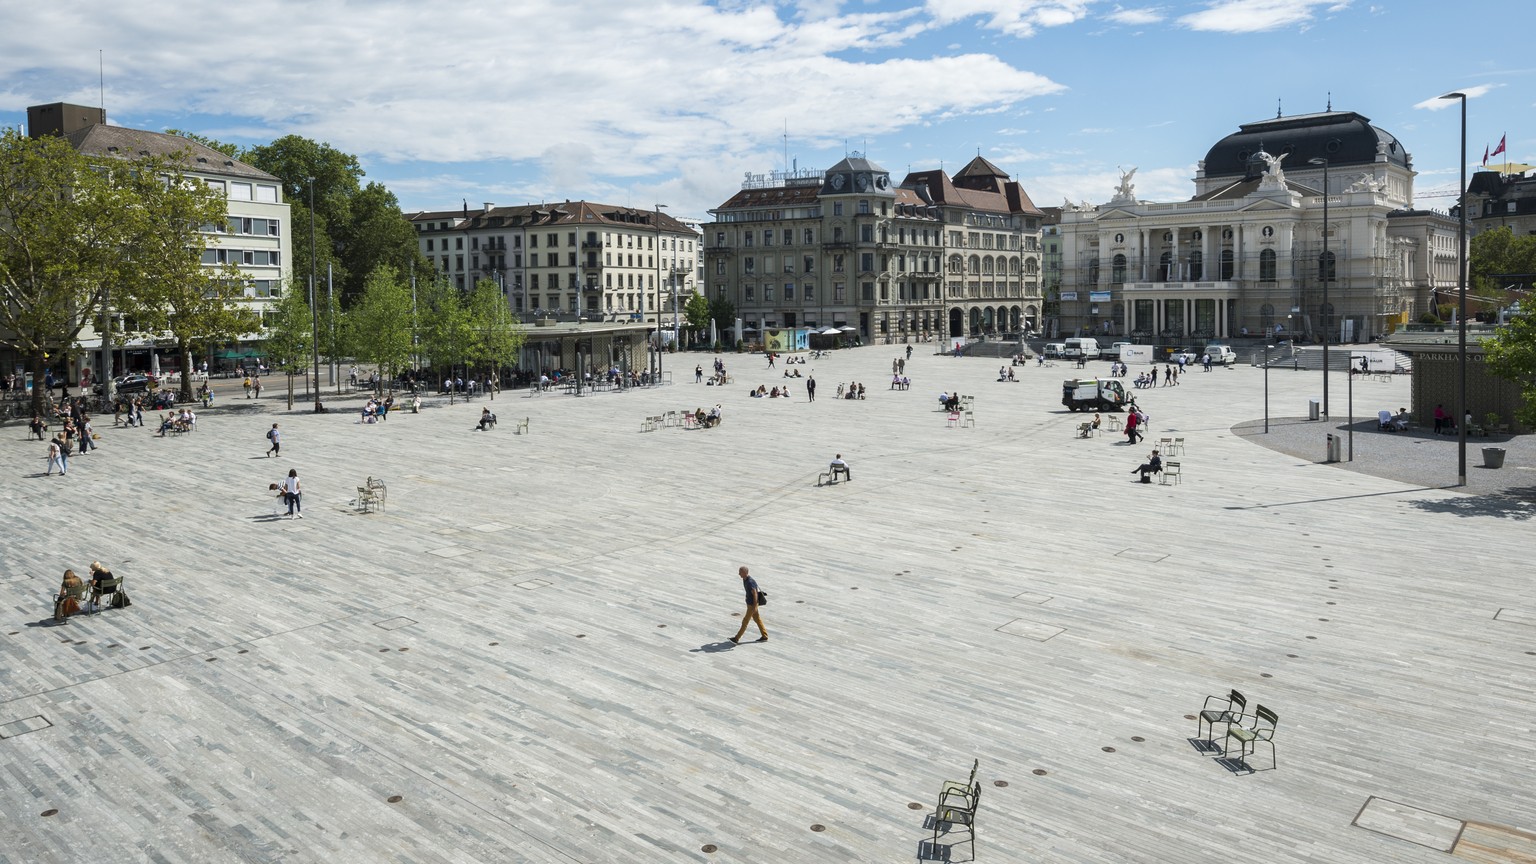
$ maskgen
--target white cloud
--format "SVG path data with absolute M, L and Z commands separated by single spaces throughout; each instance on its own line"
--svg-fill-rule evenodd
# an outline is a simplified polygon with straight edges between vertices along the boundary
M 1312 22 L 1314 10 L 1323 6 L 1327 12 L 1335 12 L 1347 7 L 1347 4 L 1337 4 L 1330 0 L 1216 0 L 1207 5 L 1207 9 L 1179 17 L 1178 23 L 1192 30 L 1231 33 L 1249 33 L 1266 31 L 1297 25 L 1304 26 Z
M 983 18 L 981 26 L 1020 38 L 1033 36 L 1039 28 L 1067 25 L 1086 17 L 1091 0 L 925 0 L 925 11 L 941 26 L 973 18 Z
M 1443 99 L 1437 96 L 1416 103 L 1413 107 L 1418 109 L 1435 111 L 1458 106 L 1460 100 L 1454 99 Z M 1504 85 L 1483 84 L 1448 92 L 1461 92 L 1470 100 L 1484 95 L 1496 87 Z
M 1116 5 L 1115 10 L 1103 16 L 1108 20 L 1127 26 L 1144 26 L 1160 22 L 1165 17 L 1161 8 L 1150 8 L 1128 9 Z
M 718 173 L 731 189 L 744 171 L 778 163 L 777 143 L 787 121 L 792 138 L 830 147 L 850 136 L 884 136 L 937 119 L 1011 110 L 1032 97 L 1059 92 L 1063 85 L 987 53 L 906 57 L 866 51 L 902 47 L 936 24 L 919 6 L 892 12 L 846 12 L 833 0 L 802 0 L 797 8 L 760 2 L 710 3 L 703 0 L 649 0 L 645 3 L 522 0 L 494 7 L 387 2 L 343 6 L 279 0 L 261 4 L 222 4 L 199 11 L 199 27 L 187 28 L 184 10 L 165 0 L 101 6 L 88 15 L 59 4 L 24 4 L 11 11 L 0 38 L 0 110 L 60 100 L 97 104 L 95 59 L 71 46 L 107 44 L 107 110 L 113 123 L 239 130 L 258 143 L 293 132 L 359 155 L 371 174 L 402 174 L 395 164 L 421 160 L 458 175 L 472 163 L 538 165 L 549 195 L 576 196 L 602 184 Z M 958 0 L 968 16 L 985 16 L 986 24 L 1013 33 L 1080 17 L 1087 0 L 1024 2 Z M 270 38 L 230 40 L 205 35 L 271 33 L 271 21 L 305 22 Z M 65 42 L 30 38 L 44 32 L 71 32 Z M 718 184 L 702 200 L 719 203 Z

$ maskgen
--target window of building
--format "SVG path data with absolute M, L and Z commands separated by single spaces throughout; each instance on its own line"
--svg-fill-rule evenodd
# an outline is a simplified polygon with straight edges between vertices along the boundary
M 1336 281 L 1336 254 L 1331 250 L 1319 255 L 1318 262 L 1318 280 L 1322 282 L 1331 282 Z
M 255 188 L 256 195 L 255 200 L 264 203 L 276 203 L 278 199 L 277 192 L 277 187 L 274 185 L 258 184 Z
M 1099 263 L 1096 259 L 1090 262 L 1088 269 L 1088 280 L 1090 285 L 1097 285 L 1099 281 L 1100 269 Z
M 1116 254 L 1112 259 L 1112 267 L 1111 284 L 1123 284 L 1125 280 L 1127 260 L 1125 255 L 1121 254 Z
M 253 184 L 244 182 L 230 182 L 229 198 L 233 200 L 243 200 L 248 201 L 253 199 Z
M 765 229 L 763 232 L 763 246 L 769 247 L 774 245 L 774 229 Z
M 810 273 L 814 272 L 815 256 L 808 255 L 803 257 L 802 265 L 802 272 L 809 274 Z
M 872 272 L 874 269 L 874 257 L 873 253 L 862 253 L 860 256 L 860 268 L 861 272 Z
M 464 248 L 463 243 L 463 238 L 458 236 L 455 240 L 455 249 L 461 250 Z
M 748 230 L 743 232 L 743 246 L 749 248 L 754 245 L 754 231 Z
M 426 251 L 433 251 L 434 247 L 434 240 L 430 238 L 426 240 Z
M 783 258 L 783 273 L 794 273 L 794 257 L 790 255 L 785 255 Z
M 577 245 L 577 233 L 573 231 L 568 233 L 567 238 L 567 245 L 574 247 Z
M 743 260 L 743 272 L 748 274 L 755 273 L 755 258 L 751 256 L 746 256 Z
M 540 289 L 540 275 L 536 273 L 530 275 L 530 288 L 535 291 Z
M 874 226 L 870 224 L 865 224 L 860 227 L 860 238 L 862 242 L 874 242 Z
M 743 296 L 745 302 L 755 302 L 756 287 L 750 284 L 743 287 Z
M 795 292 L 795 288 L 794 283 L 785 283 L 783 287 L 783 297 L 784 301 L 789 302 L 794 300 Z
M 814 302 L 814 283 L 805 282 L 801 284 L 801 291 L 804 302 L 809 304 Z
M 725 233 L 722 231 L 717 231 L 715 237 L 715 246 L 725 246 Z
M 765 284 L 763 287 L 763 299 L 765 303 L 772 303 L 774 300 L 774 288 L 772 284 Z
M 1269 282 L 1276 281 L 1276 252 L 1272 249 L 1265 249 L 1260 252 L 1259 261 L 1259 280 Z
M 811 245 L 815 243 L 814 236 L 815 238 L 814 230 L 810 228 L 805 228 L 803 234 L 803 243 L 806 245 Z
M 538 248 L 539 244 L 539 235 L 535 234 L 528 235 L 529 243 L 529 248 Z
M 716 275 L 724 276 L 726 271 L 725 266 L 726 263 L 724 259 L 716 259 Z
M 874 282 L 865 281 L 861 285 L 861 295 L 862 301 L 866 304 L 873 304 L 875 296 Z
M 833 203 L 833 216 L 840 216 L 844 215 L 844 209 L 843 202 L 839 201 Z
M 871 214 L 870 206 L 870 202 L 867 200 L 860 200 L 858 203 L 858 214 Z
M 833 257 L 833 271 L 838 273 L 845 272 L 845 267 L 844 256 L 841 254 L 835 254 Z
M 833 289 L 833 302 L 841 304 L 846 302 L 846 287 L 845 282 L 834 282 Z
M 1203 264 L 1204 266 L 1203 253 L 1199 251 L 1194 251 L 1189 256 L 1189 270 L 1188 279 L 1191 281 L 1198 281 L 1204 279 Z
M 1221 280 L 1232 280 L 1234 273 L 1234 254 L 1232 250 L 1228 249 L 1223 249 L 1220 255 L 1220 272 L 1218 278 Z

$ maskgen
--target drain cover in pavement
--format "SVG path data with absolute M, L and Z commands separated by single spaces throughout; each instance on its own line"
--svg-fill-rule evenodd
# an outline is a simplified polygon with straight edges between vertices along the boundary
M 1354 825 L 1382 834 L 1442 852 L 1450 852 L 1463 828 L 1462 821 L 1446 816 L 1385 799 L 1371 796 L 1354 821 Z
M 1065 629 L 1051 625 L 1029 621 L 1025 619 L 1015 619 L 998 628 L 998 631 L 1043 642 L 1065 631 Z

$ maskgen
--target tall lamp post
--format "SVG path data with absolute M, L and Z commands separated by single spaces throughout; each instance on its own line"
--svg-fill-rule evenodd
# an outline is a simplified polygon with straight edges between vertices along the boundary
M 1323 373 L 1323 397 L 1322 412 L 1324 416 L 1332 418 L 1329 409 L 1329 328 L 1332 318 L 1329 300 L 1329 284 L 1335 273 L 1329 250 L 1329 161 L 1324 158 L 1314 158 L 1309 160 L 1309 164 L 1323 166 L 1323 227 L 1322 231 L 1323 249 L 1318 268 L 1322 289 L 1322 300 L 1321 317 L 1324 325 L 1320 328 L 1322 335 Z
M 1455 418 L 1458 431 L 1458 485 L 1466 486 L 1466 457 L 1467 435 L 1466 410 L 1467 376 L 1467 297 L 1466 284 L 1467 272 L 1466 159 L 1467 95 L 1460 92 L 1453 92 L 1439 97 L 1439 99 L 1460 99 L 1460 185 L 1458 195 L 1458 304 L 1458 367 L 1459 379 Z
M 1269 368 L 1270 352 L 1275 346 L 1267 343 L 1265 347 L 1264 384 L 1265 422 L 1264 429 L 1265 434 L 1269 434 Z
M 309 303 L 312 315 L 312 337 L 313 371 L 315 386 L 315 409 L 319 407 L 318 319 L 315 292 L 316 288 L 315 227 L 314 200 L 314 177 L 310 175 L 307 179 L 309 190 L 310 234 L 310 258 L 311 270 L 309 282 Z
M 657 203 L 654 210 L 655 216 L 654 227 L 655 231 L 654 250 L 657 270 L 655 286 L 655 333 L 652 374 L 652 386 L 659 384 L 661 376 L 662 320 L 661 297 L 661 246 L 660 241 L 661 235 L 660 210 L 668 205 Z

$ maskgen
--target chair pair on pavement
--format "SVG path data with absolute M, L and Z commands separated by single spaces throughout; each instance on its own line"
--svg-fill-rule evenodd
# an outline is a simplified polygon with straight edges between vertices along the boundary
M 1229 742 L 1236 740 L 1240 746 L 1239 761 L 1245 761 L 1250 752 L 1255 752 L 1258 743 L 1266 743 L 1271 747 L 1272 767 L 1278 768 L 1274 739 L 1278 723 L 1278 714 L 1260 704 L 1251 715 L 1246 712 L 1247 698 L 1237 690 L 1231 690 L 1225 698 L 1215 694 L 1207 697 L 1197 718 L 1197 739 L 1214 745 L 1214 726 L 1221 723 L 1225 728 L 1222 751 L 1223 759 L 1229 755 Z M 1202 728 L 1207 729 L 1210 737 L 1199 738 Z
M 933 820 L 933 847 L 937 847 L 941 826 L 948 834 L 948 826 L 960 825 L 967 831 L 971 857 L 975 857 L 974 817 L 979 806 L 981 786 L 976 779 L 979 767 L 979 760 L 973 760 L 973 766 L 967 781 L 945 781 L 942 787 Z
M 53 616 L 55 623 L 65 623 L 69 614 L 84 614 L 99 613 L 106 603 L 117 607 L 121 602 L 119 596 L 126 598 L 126 590 L 122 587 L 123 577 L 116 577 L 97 582 L 83 583 L 68 593 L 55 597 Z

